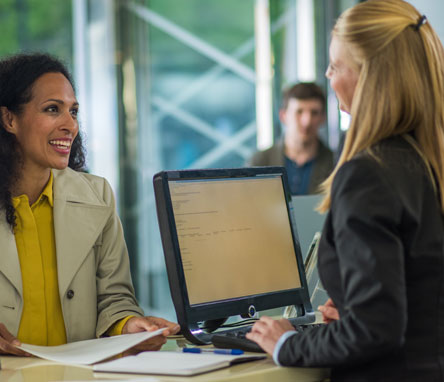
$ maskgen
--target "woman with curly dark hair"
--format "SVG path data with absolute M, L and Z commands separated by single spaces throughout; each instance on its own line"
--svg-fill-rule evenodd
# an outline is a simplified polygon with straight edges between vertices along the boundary
M 166 327 L 163 336 L 154 337 L 139 345 L 140 350 L 156 350 L 166 341 L 165 335 L 179 331 L 178 325 L 159 318 L 144 316 L 136 301 L 129 271 L 129 261 L 120 221 L 116 213 L 113 193 L 105 179 L 79 171 L 84 168 L 85 158 L 77 117 L 79 106 L 74 92 L 72 79 L 65 66 L 58 59 L 46 54 L 21 54 L 0 61 L 0 247 L 0 353 L 24 355 L 16 346 L 22 342 L 40 345 L 55 345 L 102 336 L 136 332 Z
M 6 60 L 0 61 L 0 105 L 7 108 L 10 112 L 18 113 L 24 105 L 30 101 L 32 86 L 36 79 L 45 73 L 51 72 L 63 74 L 73 87 L 73 82 L 69 73 L 66 69 L 63 64 L 47 55 L 25 55 L 14 56 Z M 6 221 L 12 228 L 15 224 L 14 208 L 12 204 L 11 193 L 11 188 L 16 180 L 19 178 L 20 166 L 20 156 L 16 140 L 15 135 L 9 133 L 4 127 L 3 118 L 0 121 L 0 178 L 2 181 L 0 184 L 0 208 L 6 212 Z M 73 142 L 69 158 L 69 167 L 75 170 L 82 170 L 85 164 L 85 157 L 81 136 L 79 133 Z

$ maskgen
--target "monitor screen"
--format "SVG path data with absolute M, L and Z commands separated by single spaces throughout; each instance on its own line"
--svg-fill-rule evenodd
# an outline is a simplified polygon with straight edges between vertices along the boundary
M 257 311 L 292 305 L 298 305 L 302 313 L 300 323 L 314 321 L 314 314 L 310 304 L 304 268 L 298 238 L 293 220 L 291 199 L 284 167 L 255 167 L 254 168 L 165 171 L 155 174 L 154 181 L 157 211 L 171 293 L 179 323 L 186 337 L 194 342 L 192 337 L 199 333 L 199 322 L 247 313 L 252 309 Z M 208 342 L 200 337 L 201 343 Z
M 280 176 L 271 174 L 267 176 L 223 179 L 183 180 L 170 181 L 169 186 L 189 301 L 191 305 L 297 288 L 301 285 L 285 197 Z

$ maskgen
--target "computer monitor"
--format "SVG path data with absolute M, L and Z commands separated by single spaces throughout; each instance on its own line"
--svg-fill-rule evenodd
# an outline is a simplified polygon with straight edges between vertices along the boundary
M 202 344 L 211 342 L 211 334 L 201 327 L 202 322 L 237 315 L 253 316 L 256 312 L 295 304 L 300 316 L 292 320 L 298 324 L 314 322 L 314 314 L 310 302 L 299 242 L 292 216 L 292 204 L 285 169 L 281 167 L 255 167 L 251 168 L 164 171 L 154 175 L 154 186 L 158 218 L 171 293 L 179 324 L 185 337 L 194 343 Z

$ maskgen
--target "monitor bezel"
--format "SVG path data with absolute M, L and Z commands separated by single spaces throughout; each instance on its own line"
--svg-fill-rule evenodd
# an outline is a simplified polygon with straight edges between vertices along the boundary
M 154 182 L 157 210 L 170 288 L 171 294 L 176 311 L 178 321 L 181 326 L 247 313 L 250 307 L 254 306 L 257 311 L 261 311 L 291 305 L 301 306 L 305 314 L 313 312 L 310 302 L 307 284 L 301 251 L 293 214 L 293 209 L 285 167 L 250 167 L 248 168 L 180 170 L 174 171 L 162 171 L 154 176 Z M 169 181 L 197 180 L 231 178 L 249 178 L 274 175 L 281 177 L 288 215 L 291 222 L 291 232 L 299 273 L 301 287 L 287 290 L 234 298 L 230 299 L 191 305 L 189 301 L 176 227 L 169 186 Z

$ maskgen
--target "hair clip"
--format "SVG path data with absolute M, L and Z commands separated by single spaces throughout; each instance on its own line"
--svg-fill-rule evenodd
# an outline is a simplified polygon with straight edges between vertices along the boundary
M 412 24 L 411 26 L 417 31 L 419 31 L 419 28 L 427 22 L 427 17 L 424 15 L 422 15 L 417 24 Z

